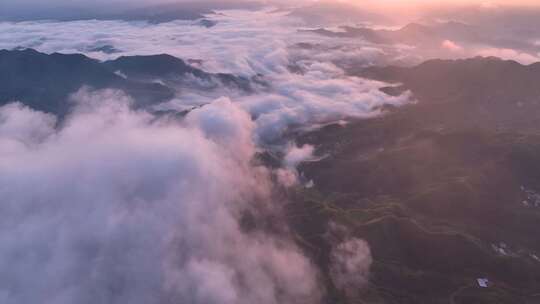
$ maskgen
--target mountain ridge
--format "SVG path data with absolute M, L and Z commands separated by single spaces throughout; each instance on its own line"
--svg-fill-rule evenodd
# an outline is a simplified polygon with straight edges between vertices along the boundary
M 126 56 L 113 60 L 101 62 L 81 54 L 63 54 L 59 53 L 45 54 L 32 49 L 21 50 L 0 50 L 0 81 L 3 85 L 0 89 L 0 105 L 13 101 L 19 101 L 37 110 L 53 113 L 62 116 L 68 112 L 70 105 L 66 101 L 68 96 L 84 86 L 96 89 L 110 88 L 123 90 L 136 101 L 136 106 L 143 107 L 156 104 L 171 99 L 183 88 L 207 90 L 213 90 L 222 86 L 226 86 L 245 91 L 252 90 L 251 80 L 224 73 L 213 74 L 191 66 L 181 59 L 165 54 L 142 56 Z M 195 87 L 193 78 L 202 80 L 204 87 Z

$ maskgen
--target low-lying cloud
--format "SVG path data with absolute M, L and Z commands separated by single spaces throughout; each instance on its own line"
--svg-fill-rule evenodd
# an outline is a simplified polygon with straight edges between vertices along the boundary
M 384 58 L 395 54 L 374 47 L 364 41 L 343 45 L 342 41 L 330 38 L 321 40 L 320 35 L 297 31 L 301 23 L 296 19 L 287 17 L 285 12 L 259 11 L 225 11 L 208 17 L 218 24 L 210 29 L 192 25 L 191 21 L 176 21 L 158 24 L 142 22 L 108 21 L 44 22 L 0 23 L 0 48 L 32 47 L 44 52 L 83 53 L 91 57 L 104 60 L 126 55 L 143 55 L 165 53 L 185 59 L 201 60 L 202 68 L 212 72 L 222 72 L 251 77 L 259 75 L 269 84 L 269 88 L 260 90 L 248 95 L 223 90 L 211 93 L 183 89 L 179 96 L 158 108 L 182 110 L 194 106 L 205 105 L 222 96 L 230 97 L 255 118 L 257 134 L 261 142 L 278 140 L 290 126 L 306 127 L 312 124 L 353 117 L 362 118 L 380 114 L 381 106 L 385 104 L 399 105 L 409 101 L 409 96 L 390 97 L 377 90 L 385 84 L 346 75 L 339 65 L 356 64 L 367 66 L 379 62 L 384 62 Z M 109 45 L 119 51 L 114 53 L 91 51 L 102 45 Z M 307 49 L 296 46 L 300 43 L 317 44 L 317 48 Z M 343 55 L 352 53 L 348 58 Z M 292 65 L 297 71 L 291 70 Z
M 370 267 L 372 262 L 371 252 L 367 243 L 363 240 L 356 238 L 350 238 L 338 244 L 331 252 L 331 259 L 330 274 L 335 285 L 338 289 L 345 293 L 347 297 L 352 298 L 356 297 L 368 283 Z
M 183 122 L 158 119 L 148 112 L 129 110 L 129 97 L 115 91 L 81 92 L 74 97 L 78 104 L 72 114 L 56 129 L 54 117 L 14 103 L 0 108 L 0 269 L 0 302 L 5 303 L 167 303 L 173 302 L 208 303 L 294 303 L 317 301 L 320 294 L 316 270 L 293 243 L 284 238 L 259 231 L 245 232 L 238 223 L 242 211 L 262 205 L 273 204 L 267 170 L 250 164 L 256 149 L 250 135 L 254 125 L 246 112 L 226 99 L 192 112 Z

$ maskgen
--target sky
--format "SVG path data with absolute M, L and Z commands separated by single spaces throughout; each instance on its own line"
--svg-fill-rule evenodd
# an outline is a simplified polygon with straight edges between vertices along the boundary
M 442 0 L 438 1 L 430 0 L 379 0 L 370 2 L 374 2 L 379 3 L 390 5 L 404 5 L 427 4 L 435 4 L 439 5 L 441 4 L 460 5 L 469 4 L 484 5 L 486 6 L 499 4 L 500 5 L 540 5 L 539 1 L 531 0 Z M 359 0 L 347 0 L 347 2 L 358 4 L 363 4 L 371 1 Z
M 440 5 L 444 4 L 449 5 L 464 5 L 468 4 L 475 5 L 483 5 L 487 7 L 491 5 L 529 5 L 540 6 L 540 2 L 533 0 L 443 0 L 439 1 L 427 0 L 329 0 L 326 2 L 347 3 L 362 5 L 371 4 L 407 6 L 422 4 L 425 5 Z M 48 6 L 52 7 L 60 4 L 65 5 L 81 4 L 88 3 L 88 1 L 80 0 L 51 0 L 47 1 L 33 0 L 4 0 L 2 4 L 12 6 L 28 4 L 38 4 L 42 6 Z M 168 3 L 195 2 L 194 1 L 184 0 L 135 0 L 131 1 L 121 0 L 112 0 L 108 1 L 100 0 L 96 0 L 91 3 L 116 3 L 145 4 Z M 322 2 L 317 0 L 313 1 L 309 0 L 297 0 L 295 1 L 288 1 L 289 3 L 302 4 L 312 2 Z M 242 1 L 249 2 L 248 0 L 222 0 L 213 2 L 240 2 Z M 258 2 L 263 2 L 272 3 L 272 0 L 261 0 Z

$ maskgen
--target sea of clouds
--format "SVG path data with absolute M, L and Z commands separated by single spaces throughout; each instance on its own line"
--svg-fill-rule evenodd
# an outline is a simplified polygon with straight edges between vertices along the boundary
M 251 165 L 256 149 L 250 133 L 255 126 L 247 113 L 228 100 L 224 99 L 190 113 L 183 122 L 156 119 L 153 115 L 143 111 L 134 111 L 129 108 L 130 99 L 120 92 L 107 90 L 96 92 L 82 91 L 72 98 L 77 104 L 75 110 L 59 128 L 55 127 L 55 118 L 15 103 L 0 107 L 0 226 L 0 303 L 178 303 L 300 303 L 319 300 L 318 272 L 289 239 L 258 231 L 244 232 L 238 223 L 243 211 L 253 208 L 262 210 L 280 202 L 272 201 L 269 173 L 265 168 Z
M 0 23 L 0 48 L 31 47 L 43 52 L 83 53 L 100 61 L 120 56 L 166 53 L 185 59 L 201 59 L 204 70 L 247 76 L 261 75 L 269 86 L 248 94 L 225 90 L 215 93 L 187 91 L 159 107 L 169 109 L 185 109 L 186 105 L 199 105 L 182 119 L 156 115 L 149 109 L 132 110 L 131 98 L 120 91 L 83 88 L 69 98 L 75 109 L 62 122 L 50 114 L 35 111 L 15 101 L 0 108 L 0 303 L 7 303 L 217 303 L 318 303 L 324 294 L 319 271 L 286 234 L 256 229 L 246 230 L 240 223 L 247 211 L 264 217 L 265 213 L 278 213 L 283 199 L 275 195 L 277 179 L 284 186 L 295 186 L 298 181 L 297 164 L 314 157 L 315 146 L 298 147 L 284 135 L 292 128 L 308 128 L 329 122 L 380 115 L 383 104 L 399 105 L 410 102 L 410 95 L 391 97 L 379 91 L 384 84 L 346 75 L 333 61 L 343 57 L 343 48 L 333 39 L 298 32 L 298 20 L 290 19 L 282 13 L 265 10 L 256 12 L 228 11 L 211 16 L 219 24 L 209 29 L 184 21 L 154 24 L 144 22 L 100 21 Z M 359 239 L 340 244 L 333 254 L 332 277 L 336 278 L 336 286 L 350 287 L 351 282 L 366 284 L 371 259 L 368 246 Z M 388 52 L 359 41 L 353 45 L 356 63 L 367 65 L 384 60 Z M 257 153 L 275 144 L 284 155 L 283 167 L 277 170 L 266 168 L 253 161 Z M 119 52 L 110 54 L 88 50 L 105 45 L 113 46 Z M 323 44 L 323 48 L 308 49 L 295 46 L 299 42 Z
M 347 75 L 343 68 L 419 61 L 425 59 L 413 45 L 376 45 L 362 40 L 325 37 L 305 31 L 301 20 L 288 17 L 286 12 L 269 9 L 256 11 L 222 11 L 208 16 L 216 25 L 207 29 L 193 21 L 175 21 L 164 23 L 89 20 L 66 22 L 46 21 L 0 22 L 0 49 L 33 48 L 41 52 L 82 53 L 99 61 L 132 55 L 170 54 L 186 60 L 194 59 L 203 70 L 263 79 L 267 85 L 248 93 L 225 88 L 207 92 L 182 88 L 174 99 L 153 108 L 133 110 L 131 97 L 120 91 L 82 88 L 70 97 L 75 109 L 61 121 L 52 115 L 33 110 L 16 101 L 0 108 L 0 303 L 102 304 L 145 303 L 243 304 L 319 303 L 325 294 L 320 271 L 291 239 L 284 222 L 273 223 L 284 228 L 246 227 L 242 222 L 248 214 L 258 223 L 280 218 L 284 197 L 276 194 L 280 189 L 302 185 L 297 166 L 304 161 L 317 161 L 316 146 L 298 146 L 289 135 L 291 130 L 308 130 L 324 124 L 381 115 L 385 105 L 402 105 L 412 101 L 409 93 L 393 98 L 378 90 L 386 84 Z M 372 257 L 367 242 L 347 235 L 335 243 L 330 253 L 329 277 L 336 288 L 353 297 L 368 281 Z M 436 50 L 438 56 L 443 49 L 452 56 L 494 55 L 527 63 L 539 60 L 536 56 L 510 49 L 475 48 L 446 39 Z M 281 168 L 267 168 L 254 161 L 258 152 L 276 148 L 283 156 Z M 155 109 L 182 111 L 195 108 L 182 118 L 154 114 Z
M 287 12 L 275 12 L 271 10 L 255 11 L 224 11 L 208 17 L 218 24 L 211 28 L 200 27 L 189 21 L 178 21 L 156 24 L 144 22 L 109 21 L 43 22 L 0 23 L 0 49 L 33 48 L 46 53 L 82 53 L 93 58 L 104 60 L 130 55 L 146 55 L 166 53 L 180 58 L 201 60 L 205 71 L 228 73 L 248 77 L 259 75 L 272 87 L 268 90 L 262 90 L 246 97 L 229 91 L 213 93 L 185 91 L 165 105 L 159 105 L 160 109 L 184 109 L 188 106 L 197 106 L 207 104 L 224 95 L 231 97 L 253 116 L 257 118 L 258 132 L 264 140 L 276 140 L 290 125 L 303 126 L 309 124 L 354 117 L 361 118 L 380 114 L 379 110 L 383 104 L 399 105 L 408 101 L 409 96 L 390 97 L 378 90 L 385 84 L 349 76 L 336 63 L 343 62 L 364 66 L 386 63 L 388 59 L 397 56 L 396 49 L 380 48 L 361 40 L 346 43 L 339 39 L 325 38 L 315 34 L 298 31 L 302 24 L 300 20 L 287 17 Z M 112 46 L 118 52 L 108 53 L 92 51 L 102 46 Z M 317 46 L 313 48 L 298 47 L 299 43 Z M 300 71 L 291 72 L 291 65 Z

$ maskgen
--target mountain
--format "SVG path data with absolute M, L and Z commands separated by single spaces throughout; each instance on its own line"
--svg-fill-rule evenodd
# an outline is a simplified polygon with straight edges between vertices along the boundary
M 341 26 L 343 31 L 333 31 L 321 28 L 309 31 L 322 35 L 331 37 L 350 38 L 361 38 L 373 43 L 382 44 L 404 44 L 416 46 L 422 49 L 440 49 L 444 41 L 452 41 L 461 45 L 472 45 L 476 46 L 481 45 L 499 48 L 505 48 L 521 50 L 535 55 L 540 49 L 529 39 L 521 39 L 509 34 L 495 32 L 489 28 L 472 25 L 454 21 L 423 24 L 417 23 L 410 23 L 401 28 L 395 30 L 377 29 L 366 27 Z
M 473 5 L 467 5 L 452 7 L 441 7 L 435 8 L 428 14 L 424 15 L 422 19 L 428 22 L 434 20 L 459 20 L 468 24 L 474 24 L 485 29 L 489 29 L 495 33 L 511 36 L 518 40 L 524 41 L 538 38 L 538 30 L 540 27 L 540 21 L 538 17 L 540 10 L 538 7 L 532 6 L 506 5 L 498 7 L 494 6 L 492 10 L 481 6 L 472 4 Z
M 440 47 L 443 41 L 447 40 L 464 41 L 474 41 L 478 42 L 481 36 L 478 29 L 472 26 L 456 22 L 448 22 L 431 25 L 425 25 L 417 23 L 410 23 L 401 28 L 396 30 L 374 29 L 367 27 L 362 27 L 342 26 L 343 32 L 336 32 L 328 30 L 322 28 L 311 31 L 325 36 L 347 38 L 361 38 L 374 43 L 383 44 L 402 44 L 417 45 L 433 47 Z
M 423 106 L 440 112 L 440 123 L 475 125 L 492 128 L 517 129 L 521 131 L 529 130 L 536 131 L 540 118 L 540 88 L 537 83 L 540 78 L 540 63 L 528 65 L 523 65 L 513 61 L 507 61 L 492 57 L 477 57 L 472 59 L 456 60 L 431 60 L 414 67 L 374 67 L 366 69 L 350 69 L 350 73 L 397 84 L 398 86 L 386 89 L 397 91 L 410 90 Z M 461 112 L 462 120 L 454 119 L 447 121 L 443 111 Z
M 232 87 L 243 90 L 251 90 L 251 83 L 249 79 L 227 74 L 212 74 L 190 66 L 180 59 L 167 55 L 121 57 L 115 60 L 103 62 L 98 61 L 79 54 L 44 54 L 31 49 L 23 50 L 0 50 L 0 105 L 17 100 L 35 109 L 62 115 L 69 110 L 68 96 L 84 86 L 88 86 L 95 89 L 112 88 L 123 90 L 136 101 L 136 106 L 142 107 L 159 103 L 170 99 L 183 88 L 211 90 L 224 86 Z
M 188 83 L 192 78 L 186 76 L 190 75 L 197 79 L 205 82 L 201 89 L 215 88 L 221 85 L 232 87 L 246 91 L 250 91 L 253 89 L 249 79 L 243 77 L 239 77 L 224 73 L 208 73 L 187 64 L 182 60 L 166 54 L 161 55 L 121 57 L 112 61 L 108 61 L 103 63 L 109 70 L 118 71 L 130 79 L 134 79 L 140 81 L 154 81 L 158 79 L 162 81 L 171 83 L 171 85 L 188 85 L 192 87 L 202 86 L 199 81 Z
M 326 126 L 321 129 L 297 135 L 297 145 L 313 144 L 321 161 L 303 163 L 298 170 L 305 181 L 312 181 L 311 186 L 295 191 L 288 210 L 291 226 L 306 250 L 327 276 L 333 238 L 342 236 L 329 235 L 329 227 L 342 226 L 354 236 L 368 241 L 374 261 L 371 267 L 370 285 L 354 300 L 330 287 L 333 302 L 402 303 L 495 303 L 522 304 L 537 303 L 540 292 L 540 238 L 536 232 L 540 227 L 540 90 L 535 84 L 540 77 L 540 64 L 526 66 L 494 58 L 474 58 L 465 60 L 433 60 L 414 67 L 377 67 L 349 72 L 354 75 L 393 82 L 398 86 L 382 90 L 392 94 L 410 90 L 416 97 L 418 103 L 390 109 L 382 117 Z M 487 278 L 490 283 L 488 289 L 478 286 L 477 278 Z

